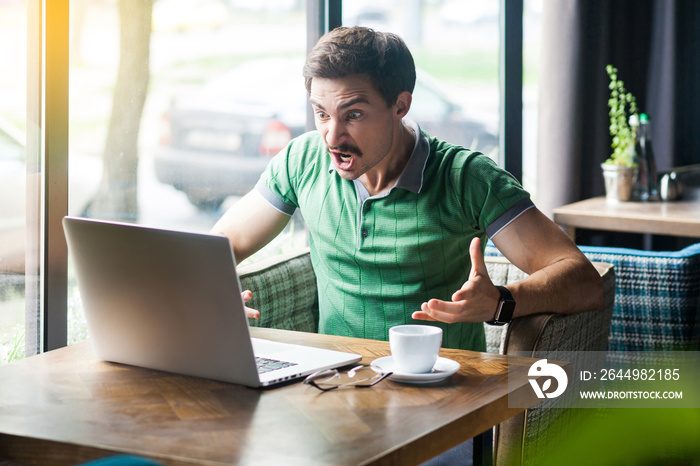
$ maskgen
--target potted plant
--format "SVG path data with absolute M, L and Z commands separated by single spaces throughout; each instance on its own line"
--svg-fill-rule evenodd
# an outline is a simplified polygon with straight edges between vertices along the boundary
M 608 101 L 610 124 L 609 130 L 612 137 L 612 146 L 613 151 L 609 158 L 602 164 L 607 199 L 612 202 L 627 201 L 632 198 L 632 193 L 636 180 L 638 168 L 635 153 L 635 146 L 638 124 L 638 115 L 635 97 L 631 93 L 626 91 L 623 81 L 618 79 L 617 70 L 611 65 L 607 65 L 606 70 L 610 79 L 610 97 Z

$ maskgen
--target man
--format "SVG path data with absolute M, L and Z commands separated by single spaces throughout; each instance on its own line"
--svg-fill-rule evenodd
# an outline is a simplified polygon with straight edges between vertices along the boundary
M 238 262 L 249 256 L 279 234 L 298 207 L 310 231 L 311 256 L 318 283 L 321 333 L 387 340 L 389 327 L 421 320 L 444 328 L 443 346 L 485 351 L 484 321 L 492 321 L 500 305 L 508 312 L 516 301 L 514 317 L 541 312 L 577 312 L 603 306 L 602 283 L 596 270 L 564 233 L 536 208 L 518 182 L 484 155 L 429 137 L 414 123 L 403 120 L 410 109 L 416 69 L 409 50 L 398 36 L 359 27 L 337 29 L 323 36 L 307 58 L 303 72 L 317 130 L 296 138 L 273 159 L 254 190 L 233 206 L 211 230 L 228 236 Z M 483 250 L 487 237 L 518 267 L 530 274 L 528 280 L 499 289 L 491 282 L 484 265 Z M 249 316 L 259 316 L 258 311 L 249 310 Z

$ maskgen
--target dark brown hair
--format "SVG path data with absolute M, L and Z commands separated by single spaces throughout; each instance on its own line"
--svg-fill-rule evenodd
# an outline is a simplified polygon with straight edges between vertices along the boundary
M 375 31 L 369 28 L 357 26 L 353 27 L 339 27 L 322 36 L 307 57 L 303 72 L 307 91 L 310 92 L 313 77 L 332 79 L 345 77 L 357 74 L 368 76 L 389 106 L 395 103 L 399 94 L 404 91 L 413 92 L 416 76 L 414 60 L 404 41 L 395 34 Z

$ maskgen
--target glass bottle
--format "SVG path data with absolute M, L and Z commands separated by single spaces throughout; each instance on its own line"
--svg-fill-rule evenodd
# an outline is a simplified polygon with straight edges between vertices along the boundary
M 645 114 L 639 115 L 639 125 L 637 135 L 635 150 L 639 167 L 637 197 L 640 200 L 645 201 L 658 200 L 659 196 L 657 172 L 654 155 L 651 142 L 651 131 L 649 117 Z

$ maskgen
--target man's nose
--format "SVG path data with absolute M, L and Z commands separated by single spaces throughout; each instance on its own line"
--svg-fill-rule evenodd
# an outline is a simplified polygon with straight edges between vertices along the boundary
M 333 120 L 328 123 L 326 129 L 327 129 L 325 137 L 327 145 L 334 147 L 340 145 L 343 141 L 346 135 L 345 128 L 342 122 L 338 122 Z

